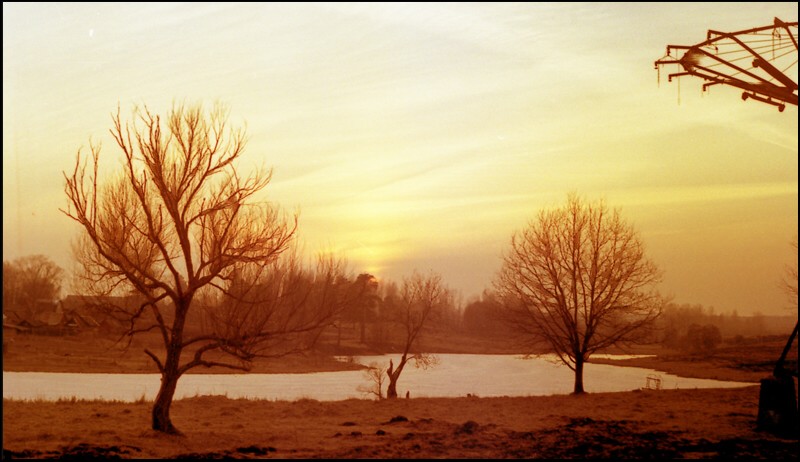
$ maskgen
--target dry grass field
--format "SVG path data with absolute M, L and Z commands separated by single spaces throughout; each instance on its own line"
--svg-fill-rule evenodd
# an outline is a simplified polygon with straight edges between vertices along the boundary
M 149 430 L 149 403 L 69 402 L 33 402 L 4 401 L 3 416 L 4 457 L 32 457 L 219 458 L 508 458 L 732 458 L 797 459 L 798 440 L 782 438 L 755 430 L 759 386 L 732 389 L 673 390 L 534 397 L 480 398 L 428 398 L 375 401 L 363 400 L 324 402 L 306 399 L 293 402 L 253 401 L 204 396 L 177 401 L 173 408 L 173 420 L 185 436 L 167 436 Z

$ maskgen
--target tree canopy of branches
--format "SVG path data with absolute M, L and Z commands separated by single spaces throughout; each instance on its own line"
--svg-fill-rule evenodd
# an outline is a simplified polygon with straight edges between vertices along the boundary
M 451 291 L 444 286 L 440 275 L 434 274 L 424 276 L 415 271 L 410 277 L 404 279 L 401 289 L 399 308 L 393 313 L 393 323 L 401 333 L 403 353 L 396 367 L 391 359 L 386 372 L 389 380 L 386 397 L 391 399 L 397 397 L 397 384 L 399 377 L 409 360 L 414 360 L 415 366 L 425 368 L 436 364 L 437 358 L 433 355 L 424 352 L 419 349 L 419 343 L 424 327 L 451 303 Z
M 44 300 L 53 301 L 59 298 L 63 276 L 63 270 L 45 255 L 30 255 L 3 262 L 3 308 L 25 309 L 29 310 L 33 308 L 37 300 Z
M 663 301 L 653 287 L 660 279 L 660 273 L 655 264 L 646 258 L 643 245 L 633 228 L 622 219 L 618 210 L 610 211 L 604 203 L 588 203 L 572 193 L 564 207 L 539 212 L 538 218 L 521 231 L 514 234 L 494 285 L 503 300 L 505 317 L 532 346 L 546 346 L 575 373 L 574 393 L 584 393 L 583 374 L 584 364 L 593 353 L 614 345 L 622 345 L 643 340 L 662 310 Z
M 315 271 L 302 268 L 293 243 L 298 217 L 286 217 L 275 205 L 255 199 L 271 180 L 272 170 L 258 170 L 245 177 L 235 167 L 246 145 L 244 129 L 229 126 L 229 109 L 217 103 L 209 111 L 199 105 L 174 105 L 164 119 L 146 107 L 134 109 L 132 120 L 124 123 L 117 108 L 110 132 L 123 156 L 123 170 L 99 185 L 100 146 L 91 142 L 88 160 L 78 153 L 74 171 L 65 174 L 68 206 L 63 212 L 81 226 L 83 232 L 73 248 L 81 270 L 78 276 L 83 288 L 104 295 L 139 293 L 142 302 L 134 307 L 118 306 L 115 314 L 127 320 L 127 336 L 150 331 L 158 332 L 164 344 L 164 353 L 145 350 L 161 373 L 161 383 L 152 411 L 152 429 L 179 434 L 170 419 L 170 408 L 179 378 L 192 368 L 217 366 L 247 371 L 256 357 L 283 354 L 305 348 L 331 320 L 341 305 L 336 282 L 342 278 L 342 265 L 333 258 L 321 258 Z M 206 320 L 200 332 L 190 332 L 185 328 L 190 311 Z

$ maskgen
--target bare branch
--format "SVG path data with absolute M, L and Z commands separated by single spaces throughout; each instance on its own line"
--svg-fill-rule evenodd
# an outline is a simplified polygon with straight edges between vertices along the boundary
M 163 374 L 164 372 L 164 366 L 156 355 L 146 348 L 144 351 L 155 363 L 159 371 Z

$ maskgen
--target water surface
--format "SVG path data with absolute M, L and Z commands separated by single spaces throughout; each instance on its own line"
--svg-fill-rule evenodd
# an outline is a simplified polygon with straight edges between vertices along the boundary
M 543 358 L 524 359 L 518 355 L 439 354 L 439 364 L 426 370 L 414 367 L 413 361 L 406 366 L 398 382 L 398 393 L 403 397 L 408 391 L 412 397 L 456 397 L 470 394 L 483 397 L 500 396 L 536 396 L 571 393 L 575 374 L 565 366 Z M 371 397 L 357 389 L 371 384 L 362 370 L 297 374 L 188 374 L 181 377 L 175 394 L 176 399 L 201 395 L 224 395 L 230 398 L 242 398 L 280 400 L 294 400 L 305 398 L 327 401 Z M 3 371 L 3 399 L 100 399 L 132 402 L 142 398 L 153 400 L 160 384 L 159 374 L 132 374 L 9 372 Z M 754 384 L 678 377 L 648 369 L 588 363 L 583 374 L 586 392 L 606 392 L 629 391 L 645 387 L 648 376 L 658 376 L 664 389 L 747 387 Z M 391 358 L 397 364 L 400 355 L 359 356 L 352 359 L 363 364 L 377 363 L 386 366 Z

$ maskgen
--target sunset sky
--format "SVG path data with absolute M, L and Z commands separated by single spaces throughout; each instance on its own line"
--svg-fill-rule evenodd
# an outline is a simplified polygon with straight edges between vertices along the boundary
M 651 258 L 665 271 L 660 290 L 680 303 L 699 303 L 721 312 L 794 314 L 779 286 L 785 267 L 798 261 L 790 242 L 798 235 L 798 121 L 796 105 L 781 113 L 773 106 L 741 99 L 739 90 L 717 86 L 702 94 L 700 80 L 689 76 L 667 84 L 665 69 L 659 81 L 653 62 L 664 56 L 667 44 L 689 45 L 705 40 L 707 29 L 734 31 L 772 24 L 774 18 L 797 22 L 798 5 L 791 3 L 272 4 L 3 4 L 3 260 L 43 253 L 68 270 L 72 264 L 70 245 L 79 228 L 57 209 L 67 205 L 62 172 L 73 169 L 77 150 L 92 140 L 102 142 L 107 168 L 118 168 L 122 158 L 107 130 L 119 102 L 126 118 L 136 103 L 163 113 L 175 101 L 229 104 L 233 124 L 246 124 L 250 141 L 239 165 L 245 172 L 262 165 L 274 167 L 274 177 L 261 198 L 300 212 L 299 234 L 308 253 L 324 248 L 343 252 L 355 270 L 399 281 L 414 269 L 436 271 L 466 299 L 489 287 L 512 235 L 545 207 L 561 206 L 572 191 L 592 201 L 603 198 L 637 228 Z

